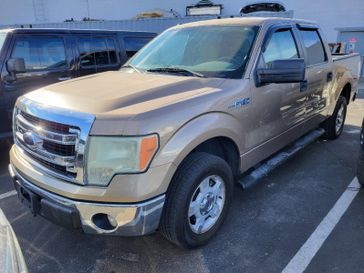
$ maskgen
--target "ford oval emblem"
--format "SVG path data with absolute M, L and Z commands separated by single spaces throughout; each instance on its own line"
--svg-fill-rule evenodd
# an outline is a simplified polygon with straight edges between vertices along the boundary
M 27 132 L 23 134 L 23 140 L 26 145 L 30 148 L 33 149 L 41 148 L 43 144 L 43 140 L 37 135 L 33 132 Z

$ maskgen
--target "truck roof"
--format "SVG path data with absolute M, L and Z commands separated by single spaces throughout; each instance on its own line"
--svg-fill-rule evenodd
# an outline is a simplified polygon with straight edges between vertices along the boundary
M 281 23 L 289 22 L 290 23 L 301 24 L 305 24 L 315 26 L 317 26 L 317 23 L 312 21 L 306 20 L 286 18 L 274 17 L 237 17 L 235 18 L 228 18 L 216 19 L 201 21 L 194 22 L 178 25 L 174 28 L 192 27 L 196 26 L 223 25 L 235 25 L 254 26 L 266 24 Z

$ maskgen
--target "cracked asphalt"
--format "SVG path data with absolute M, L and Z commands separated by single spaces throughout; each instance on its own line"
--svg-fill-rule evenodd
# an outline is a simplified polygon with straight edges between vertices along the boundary
M 228 272 L 281 272 L 327 214 L 355 176 L 356 172 L 356 162 L 359 149 L 359 131 L 364 112 L 364 90 L 355 103 L 350 103 L 348 115 L 343 135 L 337 140 L 328 142 L 319 140 L 304 149 L 286 163 L 274 171 L 253 188 L 243 191 L 237 186 L 235 191 L 233 204 L 226 221 L 216 237 L 207 245 L 199 249 L 191 251 L 182 250 L 172 245 L 157 233 L 145 237 L 127 238 L 88 235 L 59 227 L 39 217 L 33 217 L 18 201 L 16 196 L 8 197 L 0 200 L 0 206 L 11 223 L 20 243 L 27 264 L 31 273 L 70 273 L 167 272 L 209 272 L 213 273 Z M 360 190 L 351 205 L 306 269 L 306 272 L 364 272 L 364 190 Z M 8 158 L 7 149 L 3 144 L 0 153 L 0 195 L 14 189 L 7 171 Z

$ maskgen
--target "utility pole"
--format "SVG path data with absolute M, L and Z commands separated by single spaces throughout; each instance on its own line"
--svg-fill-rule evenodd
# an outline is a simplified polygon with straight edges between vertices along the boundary
M 87 17 L 90 18 L 90 9 L 89 0 L 86 0 L 87 10 Z

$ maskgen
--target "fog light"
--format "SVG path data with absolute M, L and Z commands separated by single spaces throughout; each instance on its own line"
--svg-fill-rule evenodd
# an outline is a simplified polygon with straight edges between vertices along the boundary
M 92 218 L 92 221 L 97 227 L 106 231 L 110 231 L 114 230 L 117 226 L 117 222 L 115 218 L 109 215 L 102 213 L 97 213 L 99 214 L 95 214 Z

